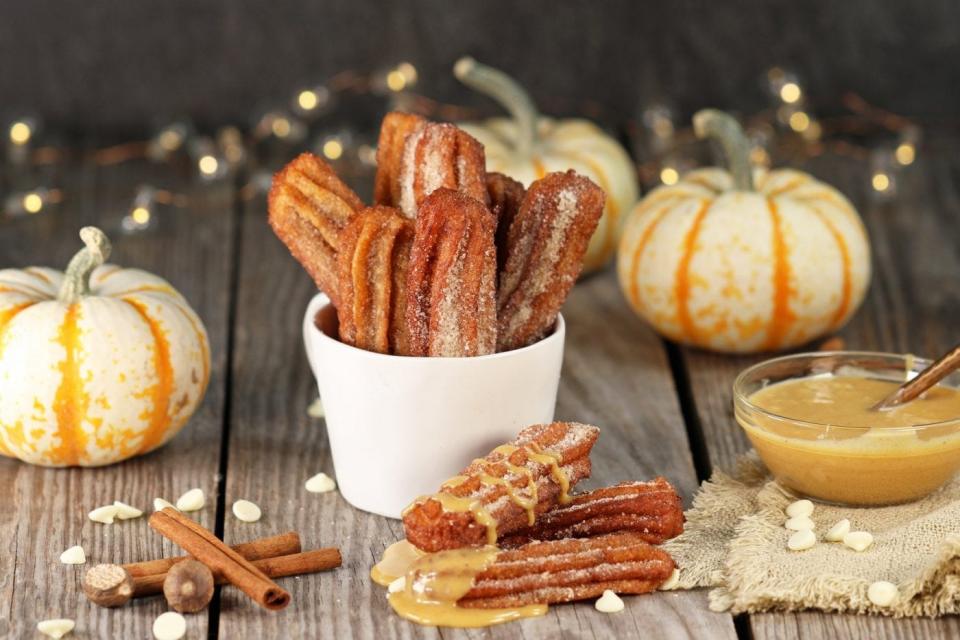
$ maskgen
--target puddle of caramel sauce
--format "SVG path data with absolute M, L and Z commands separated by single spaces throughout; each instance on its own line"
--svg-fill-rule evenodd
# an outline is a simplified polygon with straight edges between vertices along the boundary
M 897 388 L 895 382 L 865 377 L 826 375 L 780 382 L 755 391 L 748 400 L 751 404 L 782 419 L 737 406 L 737 418 L 764 462 L 781 484 L 809 496 L 831 502 L 860 505 L 890 504 L 909 501 L 924 496 L 950 480 L 960 465 L 960 390 L 938 385 L 913 402 L 877 413 L 869 408 Z
M 424 554 L 404 540 L 388 547 L 383 559 L 371 570 L 371 575 L 378 584 L 388 584 L 400 576 L 405 576 L 404 589 L 388 594 L 388 601 L 396 613 L 406 619 L 422 625 L 470 628 L 483 627 L 519 619 L 544 615 L 549 607 L 545 603 L 513 608 L 489 609 L 472 609 L 457 606 L 457 602 L 467 594 L 473 586 L 477 576 L 494 562 L 500 550 L 493 546 L 452 550 Z

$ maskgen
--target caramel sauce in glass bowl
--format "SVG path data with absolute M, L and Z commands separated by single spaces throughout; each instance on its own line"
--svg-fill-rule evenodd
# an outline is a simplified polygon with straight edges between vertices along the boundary
M 869 506 L 903 503 L 924 497 L 950 480 L 960 467 L 960 375 L 954 373 L 915 401 L 884 411 L 871 411 L 872 406 L 930 363 L 925 360 L 904 355 L 860 352 L 819 352 L 787 356 L 763 362 L 742 372 L 734 384 L 734 415 L 768 469 L 780 484 L 795 493 L 826 502 L 846 505 Z

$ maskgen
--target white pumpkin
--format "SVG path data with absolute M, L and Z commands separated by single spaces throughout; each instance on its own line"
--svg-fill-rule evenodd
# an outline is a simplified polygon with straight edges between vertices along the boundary
M 596 182 L 607 194 L 604 213 L 591 240 L 584 261 L 583 274 L 605 266 L 615 253 L 622 224 L 622 217 L 636 202 L 638 195 L 635 166 L 622 146 L 593 123 L 583 119 L 557 120 L 540 116 L 530 97 L 517 82 L 502 72 L 480 64 L 470 58 L 463 58 L 456 63 L 454 70 L 456 77 L 469 86 L 488 95 L 502 104 L 510 114 L 511 118 L 494 118 L 478 123 L 457 123 L 462 128 L 484 145 L 488 171 L 504 173 L 527 186 L 548 173 L 572 169 Z
M 146 272 L 104 264 L 111 246 L 102 231 L 88 226 L 80 234 L 87 246 L 72 259 L 66 273 L 46 268 L 0 269 L 0 454 L 45 466 L 99 466 L 148 452 L 164 444 L 178 432 L 201 402 L 209 379 L 210 363 L 208 340 L 204 326 L 182 296 L 165 281 Z
M 724 352 L 754 352 L 791 348 L 838 329 L 851 317 L 864 298 L 871 275 L 869 243 L 862 221 L 848 200 L 834 188 L 794 169 L 753 173 L 748 160 L 749 145 L 737 121 L 723 112 L 704 110 L 695 115 L 694 126 L 699 137 L 716 137 L 724 147 L 732 172 L 710 167 L 690 172 L 674 185 L 657 187 L 638 204 L 627 220 L 618 256 L 618 274 L 623 291 L 633 308 L 662 334 L 675 341 Z

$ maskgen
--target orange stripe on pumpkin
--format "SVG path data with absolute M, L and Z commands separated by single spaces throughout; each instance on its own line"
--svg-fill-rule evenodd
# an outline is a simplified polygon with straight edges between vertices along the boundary
M 14 293 L 39 299 L 49 298 L 49 294 L 25 284 L 18 283 L 15 285 L 10 285 L 0 286 L 0 293 Z
M 0 311 L 0 354 L 2 354 L 4 333 L 7 327 L 16 315 L 25 309 L 35 304 L 35 302 L 29 302 L 21 303 Z
M 703 200 L 700 207 L 695 216 L 693 222 L 684 239 L 682 256 L 678 264 L 675 279 L 675 298 L 677 306 L 677 317 L 681 332 L 681 336 L 686 340 L 696 343 L 698 331 L 690 315 L 689 308 L 690 285 L 689 274 L 689 267 L 697 247 L 696 242 L 703 222 L 713 201 L 709 200 Z
M 80 340 L 81 336 L 79 328 L 80 304 L 69 305 L 55 340 L 65 349 L 65 355 L 58 367 L 61 373 L 61 380 L 53 400 L 53 412 L 57 420 L 56 436 L 60 442 L 49 449 L 49 458 L 52 463 L 64 465 L 77 465 L 80 461 L 80 456 L 86 452 L 87 436 L 83 429 L 82 423 L 86 415 L 89 404 L 89 396 L 84 388 L 83 380 L 80 374 Z
M 851 260 L 848 246 L 843 236 L 837 228 L 819 208 L 811 205 L 810 208 L 820 220 L 834 238 L 842 258 L 842 282 L 841 297 L 831 320 L 831 330 L 839 327 L 848 311 L 852 295 Z
M 23 269 L 23 273 L 24 272 L 33 276 L 49 284 L 52 284 L 52 280 L 43 272 L 36 268 L 32 267 L 28 267 Z
M 546 176 L 547 172 L 545 167 L 540 158 L 534 155 L 531 159 L 535 171 L 536 179 L 541 179 Z
M 19 313 L 34 304 L 33 302 L 26 302 L 10 307 L 0 312 L 0 359 L 2 359 L 2 355 L 6 342 L 5 337 L 6 331 L 14 317 Z M 3 437 L 0 437 L 0 453 L 13 457 L 15 456 L 14 452 L 7 446 Z M 5 435 L 9 428 L 0 424 L 0 429 L 2 429 Z
M 98 278 L 98 284 L 102 284 L 105 280 L 123 270 L 123 268 L 115 265 L 105 272 L 101 271 Z
M 695 185 L 700 186 L 716 194 L 723 192 L 718 187 L 703 175 L 688 175 L 683 177 L 683 182 Z
M 115 297 L 121 297 L 141 293 L 158 293 L 171 295 L 175 295 L 176 291 L 171 286 L 155 285 L 144 285 L 132 289 L 119 291 L 110 292 L 108 296 Z
M 169 351 L 169 345 L 163 329 L 157 321 L 150 317 L 145 306 L 137 301 L 125 298 L 123 300 L 134 308 L 148 326 L 154 341 L 154 348 L 153 369 L 157 378 L 156 382 L 143 393 L 151 398 L 153 406 L 149 416 L 149 425 L 144 433 L 143 441 L 138 449 L 138 453 L 144 453 L 158 446 L 162 441 L 170 424 L 169 411 L 170 401 L 173 389 L 173 374 Z
M 199 393 L 200 397 L 204 394 L 210 379 L 210 354 L 209 347 L 202 331 L 193 316 L 185 309 L 180 305 L 175 303 L 173 304 L 191 326 L 195 334 L 201 350 L 203 359 L 203 375 L 202 382 Z
M 767 201 L 772 223 L 773 277 L 773 306 L 770 320 L 765 348 L 769 350 L 774 350 L 780 346 L 788 330 L 796 318 L 790 306 L 790 298 L 791 292 L 790 279 L 791 275 L 786 246 L 781 225 L 781 219 L 777 206 L 773 200 L 768 197 Z
M 644 231 L 634 251 L 630 270 L 629 285 L 629 291 L 630 299 L 638 310 L 641 306 L 638 276 L 642 256 L 656 228 L 667 213 L 672 205 L 672 203 L 668 203 L 653 215 L 653 220 Z
M 797 177 L 790 181 L 789 181 L 784 185 L 767 193 L 767 197 L 772 198 L 780 197 L 801 186 L 810 182 L 810 179 L 803 177 Z

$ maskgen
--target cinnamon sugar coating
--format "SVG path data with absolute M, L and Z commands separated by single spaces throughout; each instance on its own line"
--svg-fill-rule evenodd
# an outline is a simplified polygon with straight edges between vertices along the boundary
M 575 495 L 569 504 L 559 506 L 541 516 L 533 526 L 519 530 L 500 540 L 500 546 L 506 548 L 518 547 L 532 540 L 553 540 L 567 538 L 587 538 L 609 533 L 629 531 L 636 534 L 647 543 L 659 544 L 682 533 L 684 521 L 682 502 L 674 487 L 664 478 L 659 477 L 649 482 L 628 482 L 598 489 Z
M 530 186 L 509 229 L 506 242 L 504 267 L 500 274 L 498 293 L 498 352 L 526 346 L 545 336 L 553 327 L 560 309 L 579 274 L 588 244 L 603 211 L 605 195 L 595 183 L 571 170 L 565 173 L 551 173 Z
M 539 603 L 552 604 L 598 597 L 607 589 L 620 593 L 640 594 L 653 591 L 667 580 L 675 567 L 673 559 L 663 550 L 648 544 L 637 533 L 627 532 L 588 538 L 529 543 L 517 549 L 500 552 L 491 566 L 477 575 L 470 591 L 457 602 L 458 606 L 468 608 L 509 608 Z
M 268 197 L 268 220 L 275 233 L 311 276 L 319 288 L 327 294 L 336 305 L 339 301 L 336 260 L 342 229 L 364 205 L 359 197 L 339 178 L 328 164 L 313 154 L 303 153 L 289 163 L 275 175 Z
M 428 121 L 417 115 L 400 112 L 390 112 L 383 118 L 378 141 L 376 158 L 377 166 L 374 189 L 374 203 L 397 207 L 400 200 L 400 178 L 405 146 L 408 137 L 423 127 Z
M 403 316 L 406 305 L 406 278 L 409 255 L 413 239 L 413 224 L 394 208 L 381 206 L 362 209 L 342 232 L 338 262 L 338 275 L 341 301 L 337 307 L 341 341 L 362 349 L 383 353 L 403 352 L 409 349 L 409 341 Z
M 459 192 L 441 188 L 432 194 L 421 204 L 415 226 L 415 235 L 410 256 L 406 321 L 410 339 L 409 351 L 401 355 L 460 357 L 483 355 L 493 353 L 496 346 L 496 262 L 494 244 L 494 218 L 483 204 Z
M 416 217 L 424 200 L 438 189 L 449 189 L 458 191 L 484 204 L 487 200 L 484 148 L 479 142 L 454 125 L 443 123 L 428 123 L 407 135 L 400 165 L 399 180 L 399 200 L 396 204 L 405 215 L 412 218 Z

